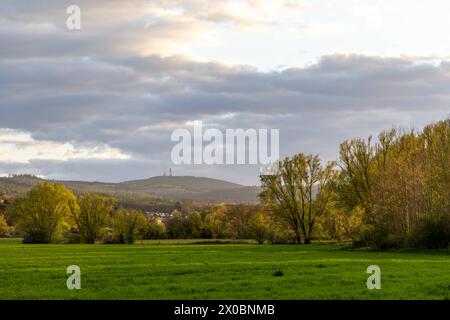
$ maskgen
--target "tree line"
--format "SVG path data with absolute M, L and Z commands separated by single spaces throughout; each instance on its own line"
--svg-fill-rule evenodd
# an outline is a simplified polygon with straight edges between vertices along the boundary
M 253 239 L 260 243 L 299 243 L 309 244 L 313 240 L 323 239 L 336 240 L 351 240 L 355 246 L 366 246 L 384 249 L 408 247 L 423 248 L 446 248 L 450 240 L 450 118 L 427 126 L 420 132 L 393 129 L 379 133 L 376 140 L 372 138 L 347 140 L 340 145 L 338 159 L 324 164 L 317 155 L 297 154 L 279 161 L 270 174 L 261 176 L 261 203 L 257 205 L 241 204 L 216 204 L 181 212 L 176 207 L 167 218 L 162 219 L 140 211 L 123 209 L 115 198 L 106 196 L 88 193 L 76 196 L 60 184 L 44 183 L 33 188 L 23 197 L 15 199 L 7 208 L 6 216 L 0 215 L 0 235 L 21 234 L 25 242 L 36 243 L 66 242 L 71 243 L 92 243 L 99 241 L 106 243 L 132 243 L 137 239 L 188 238 Z
M 181 212 L 176 209 L 166 218 L 162 218 L 137 210 L 127 210 L 121 207 L 115 198 L 103 195 L 87 193 L 76 196 L 61 184 L 45 182 L 32 188 L 24 197 L 17 198 L 7 207 L 6 215 L 0 215 L 0 236 L 22 235 L 24 243 L 81 243 L 92 244 L 100 241 L 104 243 L 130 244 L 139 239 L 184 239 L 188 238 L 221 239 L 253 239 L 263 244 L 266 240 L 276 241 L 275 234 L 277 226 L 261 205 L 229 204 L 223 203 L 208 207 L 200 211 L 195 210 L 187 214 Z
M 325 232 L 328 237 L 334 239 L 352 239 L 355 245 L 383 248 L 419 247 L 424 248 L 446 248 L 450 240 L 450 118 L 427 126 L 420 132 L 393 129 L 380 133 L 376 142 L 372 138 L 347 140 L 340 145 L 338 160 L 322 165 L 318 156 L 298 154 L 280 161 L 277 166 L 275 174 L 261 176 L 263 191 L 261 195 L 262 200 L 275 216 L 284 221 L 295 234 L 298 244 L 303 239 L 306 244 L 321 232 Z

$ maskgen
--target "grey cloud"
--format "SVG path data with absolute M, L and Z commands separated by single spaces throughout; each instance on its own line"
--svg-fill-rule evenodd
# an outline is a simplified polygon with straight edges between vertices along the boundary
M 280 71 L 262 72 L 250 66 L 235 65 L 231 66 L 216 62 L 197 62 L 182 56 L 143 55 L 138 52 L 143 44 L 158 46 L 158 41 L 185 41 L 176 31 L 186 27 L 186 21 L 161 19 L 150 25 L 144 16 L 133 17 L 122 14 L 107 20 L 103 1 L 79 1 L 86 11 L 86 31 L 75 33 L 66 32 L 60 16 L 66 2 L 51 6 L 54 1 L 1 1 L 0 10 L 0 127 L 28 131 L 36 140 L 68 141 L 74 144 L 97 143 L 107 144 L 133 156 L 130 160 L 110 161 L 32 162 L 29 167 L 51 177 L 82 178 L 104 180 L 123 180 L 137 177 L 139 170 L 155 174 L 161 171 L 163 163 L 168 161 L 171 147 L 170 134 L 174 128 L 183 127 L 187 121 L 203 120 L 220 128 L 280 128 L 282 155 L 300 152 L 319 153 L 329 160 L 335 157 L 338 143 L 347 138 L 372 134 L 396 124 L 420 127 L 427 122 L 442 118 L 450 114 L 450 62 L 446 61 L 436 64 L 405 57 L 389 58 L 359 55 L 326 55 L 314 64 L 303 68 L 291 68 Z M 199 172 L 218 177 L 245 175 L 245 182 L 256 183 L 257 169 L 199 167 L 195 168 L 179 168 L 179 172 Z M 135 12 L 145 1 L 108 2 L 108 7 L 119 6 L 111 12 Z M 218 17 L 212 12 L 207 12 L 190 27 L 195 28 L 228 17 Z M 199 7 L 198 1 L 187 1 L 183 5 L 189 18 L 195 18 Z M 11 172 L 28 166 L 0 163 L 0 172 Z M 157 1 L 154 6 L 181 6 L 180 1 Z
M 409 59 L 386 59 L 375 57 L 337 55 L 324 57 L 316 64 L 305 68 L 289 69 L 279 72 L 262 73 L 253 68 L 235 66 L 231 67 L 216 63 L 199 63 L 180 57 L 162 58 L 158 56 L 117 58 L 99 56 L 87 61 L 83 58 L 33 59 L 22 64 L 20 60 L 0 62 L 6 72 L 0 76 L 3 98 L 0 104 L 0 110 L 8 116 L 0 118 L 0 127 L 30 131 L 35 139 L 62 141 L 77 143 L 97 141 L 120 149 L 138 159 L 168 158 L 171 146 L 170 133 L 174 128 L 185 126 L 185 122 L 197 119 L 214 122 L 219 128 L 258 127 L 281 129 L 281 151 L 285 156 L 299 151 L 318 152 L 330 159 L 335 154 L 339 141 L 353 136 L 372 133 L 396 123 L 409 125 L 407 114 L 428 114 L 427 119 L 439 119 L 449 114 L 450 81 L 448 64 L 444 62 L 439 65 L 419 64 Z M 226 114 L 236 114 L 235 118 L 220 117 Z M 420 120 L 417 125 L 424 125 Z

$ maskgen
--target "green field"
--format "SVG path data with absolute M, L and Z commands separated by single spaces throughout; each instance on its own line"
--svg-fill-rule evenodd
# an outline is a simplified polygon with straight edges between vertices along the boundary
M 0 299 L 450 299 L 450 257 L 448 250 L 428 252 L 374 252 L 353 250 L 337 245 L 312 245 L 308 246 L 235 244 L 200 244 L 153 242 L 131 245 L 22 245 L 18 239 L 0 239 Z M 82 290 L 68 290 L 66 286 L 66 268 L 70 265 L 78 265 L 81 269 Z M 366 285 L 366 268 L 373 264 L 381 266 L 381 290 L 367 290 Z

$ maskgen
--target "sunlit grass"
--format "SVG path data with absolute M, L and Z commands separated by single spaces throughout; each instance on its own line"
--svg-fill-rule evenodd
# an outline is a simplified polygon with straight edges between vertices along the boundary
M 154 242 L 130 245 L 24 245 L 14 239 L 0 239 L 0 299 L 450 299 L 450 256 L 447 251 L 419 252 L 375 252 L 350 250 L 337 245 L 315 245 L 307 246 L 285 245 L 223 244 L 193 244 L 166 242 L 164 246 Z M 366 267 L 373 264 L 380 266 L 382 274 L 382 290 L 368 290 L 366 286 Z M 81 269 L 82 289 L 71 291 L 66 288 L 66 268 L 70 265 L 78 265 Z

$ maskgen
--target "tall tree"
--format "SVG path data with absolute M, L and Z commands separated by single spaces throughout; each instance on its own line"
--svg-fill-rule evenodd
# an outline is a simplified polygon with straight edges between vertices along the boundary
M 440 219 L 448 214 L 450 206 L 450 134 L 450 118 L 427 126 L 422 132 L 393 129 L 382 133 L 378 136 L 378 140 L 372 148 L 370 137 L 367 141 L 359 139 L 344 142 L 341 146 L 339 163 L 341 170 L 340 177 L 334 188 L 338 196 L 337 205 L 349 215 L 362 209 L 363 220 L 361 225 L 368 230 L 373 229 L 372 235 L 366 233 L 366 239 L 362 242 L 373 242 L 378 246 L 389 247 L 393 239 L 399 243 L 405 240 L 414 233 L 415 228 L 424 221 L 432 219 Z M 363 234 L 357 232 L 353 234 Z
M 17 198 L 12 204 L 9 209 L 10 214 L 14 217 L 17 222 L 17 229 L 25 233 L 24 242 L 33 243 L 49 243 L 54 242 L 57 238 L 61 223 L 70 213 L 70 205 L 76 201 L 76 199 L 73 193 L 60 184 L 52 184 L 47 182 L 34 187 L 22 198 Z
M 343 194 L 346 194 L 347 199 L 351 198 L 357 200 L 352 206 L 361 205 L 365 210 L 369 220 L 373 220 L 372 212 L 373 208 L 373 196 L 372 192 L 373 188 L 373 170 L 374 148 L 371 143 L 371 136 L 366 143 L 363 139 L 355 139 L 343 142 L 340 146 L 340 160 L 338 164 L 343 174 L 341 177 L 350 188 L 344 191 Z M 354 193 L 355 196 L 351 197 L 348 196 L 348 192 Z
M 99 238 L 101 231 L 106 225 L 109 219 L 111 213 L 116 202 L 115 198 L 100 196 L 102 195 L 85 194 L 85 195 L 78 197 L 78 201 L 70 206 L 71 212 L 71 217 L 76 225 L 83 241 L 86 243 L 93 244 Z
M 274 214 L 284 220 L 291 228 L 295 234 L 299 244 L 303 235 L 304 243 L 309 244 L 318 218 L 327 212 L 332 199 L 331 183 L 336 177 L 335 165 L 332 161 L 323 167 L 318 156 L 300 154 L 296 155 L 291 158 L 287 158 L 280 162 L 276 173 L 272 175 L 262 175 L 261 180 L 263 191 L 261 194 L 261 198 L 266 205 L 271 209 Z

